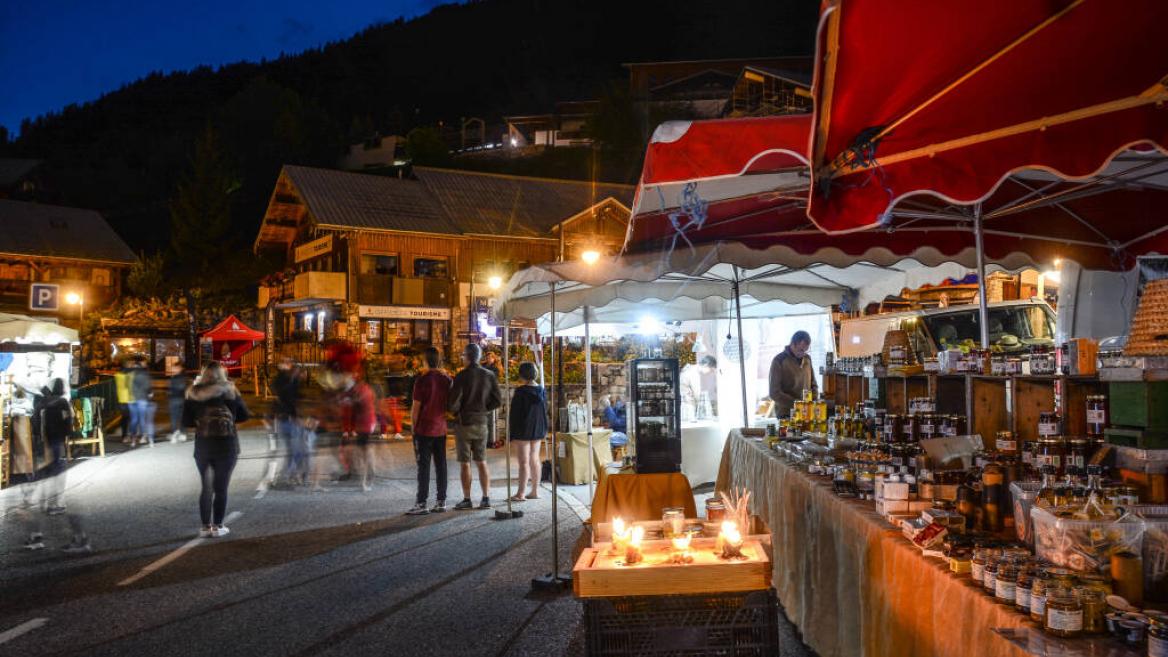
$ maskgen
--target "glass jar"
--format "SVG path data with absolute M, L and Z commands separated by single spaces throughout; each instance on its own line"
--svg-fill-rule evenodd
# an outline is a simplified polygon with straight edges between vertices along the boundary
M 901 421 L 901 429 L 899 439 L 900 442 L 911 444 L 918 442 L 917 420 L 917 416 L 913 415 L 905 415 Z
M 1018 575 L 1015 588 L 1015 606 L 1018 611 L 1024 614 L 1028 614 L 1030 610 L 1030 601 L 1034 578 L 1034 572 L 1028 567 L 1021 569 Z
M 996 449 L 999 454 L 1010 456 L 1018 456 L 1019 452 L 1019 445 L 1012 431 L 998 431 L 995 435 L 995 443 Z
M 1077 438 L 1071 438 L 1066 441 L 1066 450 L 1067 456 L 1065 464 L 1068 467 L 1074 467 L 1082 469 L 1086 467 L 1088 456 L 1091 446 L 1090 441 L 1085 438 Z
M 1084 625 L 1084 611 L 1082 602 L 1072 589 L 1057 588 L 1050 591 L 1046 604 L 1044 619 L 1044 630 L 1052 635 L 1064 638 L 1072 638 L 1077 637 L 1082 633 Z
M 1017 567 L 1012 560 L 1007 558 L 1000 561 L 996 575 L 995 582 L 995 601 L 1000 604 L 1013 606 L 1015 604 L 1018 573 Z
M 726 516 L 726 511 L 724 503 L 720 500 L 709 498 L 705 503 L 707 522 L 722 522 Z
M 662 530 L 663 536 L 666 540 L 683 535 L 685 531 L 685 510 L 681 507 L 670 507 L 663 510 L 662 521 Z
M 952 415 L 950 418 L 950 431 L 949 436 L 967 435 L 967 427 L 966 416 L 962 415 Z
M 927 413 L 920 416 L 920 421 L 918 427 L 918 436 L 920 440 L 925 440 L 937 437 L 936 416 L 932 413 Z
M 1048 587 L 1050 580 L 1049 576 L 1043 571 L 1039 571 L 1035 575 L 1032 582 L 1030 601 L 1030 618 L 1036 622 L 1040 623 L 1044 623 Z
M 1153 618 L 1147 633 L 1148 649 L 1147 653 L 1148 657 L 1168 657 L 1168 624 L 1159 619 Z
M 902 425 L 901 416 L 894 414 L 886 414 L 884 418 L 883 429 L 883 435 L 880 439 L 886 444 L 890 444 L 897 441 L 902 431 Z
M 1037 441 L 1023 441 L 1021 447 L 1021 458 L 1023 465 L 1033 468 L 1037 467 L 1035 460 L 1035 456 L 1037 449 Z
M 1039 413 L 1038 428 L 1038 436 L 1041 438 L 1058 436 L 1061 432 L 1061 419 L 1058 414 L 1052 411 L 1048 411 Z
M 975 547 L 971 561 L 971 578 L 980 586 L 983 582 L 984 572 L 988 557 L 989 552 L 988 548 L 982 547 Z
M 1090 439 L 1095 440 L 1103 438 L 1105 429 L 1107 424 L 1107 397 L 1104 395 L 1088 395 L 1086 398 L 1086 418 L 1087 434 Z
M 1092 587 L 1081 587 L 1075 591 L 1079 598 L 1082 608 L 1082 634 L 1101 634 L 1105 632 L 1105 616 L 1107 609 L 1104 592 Z
M 983 590 L 987 595 L 995 596 L 996 592 L 997 575 L 999 568 L 999 563 L 996 558 L 992 558 L 987 561 L 984 571 L 982 580 Z
M 1061 474 L 1066 454 L 1066 449 L 1064 441 L 1060 438 L 1054 437 L 1039 439 L 1035 459 L 1035 466 L 1040 467 L 1048 465 L 1054 467 L 1057 474 Z

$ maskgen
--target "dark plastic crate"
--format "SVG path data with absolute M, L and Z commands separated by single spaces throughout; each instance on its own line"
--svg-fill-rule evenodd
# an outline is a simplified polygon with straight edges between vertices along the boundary
M 735 657 L 766 657 L 779 655 L 778 628 L 778 607 L 775 593 L 772 589 L 767 591 L 681 596 L 648 596 L 590 599 L 585 602 L 586 652 L 591 657 L 626 657 L 641 655 L 680 657 L 701 655 Z

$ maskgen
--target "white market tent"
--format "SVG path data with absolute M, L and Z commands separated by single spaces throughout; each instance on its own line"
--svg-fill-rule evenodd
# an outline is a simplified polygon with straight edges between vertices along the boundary
M 54 322 L 50 322 L 18 314 L 0 313 L 0 342 L 14 342 L 22 344 L 41 344 L 45 345 L 74 344 L 79 343 L 79 335 L 77 330 L 66 327 Z

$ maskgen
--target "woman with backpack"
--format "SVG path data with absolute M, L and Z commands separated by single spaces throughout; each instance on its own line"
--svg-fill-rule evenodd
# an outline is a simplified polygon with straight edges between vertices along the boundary
M 547 412 L 547 401 L 545 389 L 537 383 L 538 371 L 533 362 L 524 362 L 519 365 L 518 374 L 522 384 L 515 388 L 510 406 L 507 427 L 510 441 L 515 445 L 516 456 L 519 463 L 519 477 L 518 492 L 510 498 L 512 502 L 522 502 L 528 499 L 538 499 L 538 494 L 541 470 L 540 455 L 540 446 L 548 431 Z M 529 491 L 525 493 L 530 481 Z
M 250 416 L 238 390 L 228 379 L 225 368 L 217 361 L 206 366 L 193 385 L 186 391 L 183 412 L 183 427 L 195 427 L 195 447 L 194 454 L 202 485 L 199 507 L 202 526 L 199 537 L 223 537 L 230 531 L 223 523 L 230 480 L 240 449 L 236 423 L 246 421 Z

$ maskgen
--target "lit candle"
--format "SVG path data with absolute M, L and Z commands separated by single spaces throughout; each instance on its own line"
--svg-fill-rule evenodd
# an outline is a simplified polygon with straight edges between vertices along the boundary
M 741 557 L 741 548 L 743 543 L 743 539 L 736 525 L 733 521 L 725 521 L 722 525 L 722 530 L 719 536 L 719 542 L 721 546 L 721 557 L 727 559 Z
M 692 538 L 692 534 L 686 533 L 680 536 L 674 537 L 671 540 L 673 551 L 671 558 L 671 562 L 679 564 L 692 563 L 693 559 L 688 550 L 690 546 Z
M 618 517 L 613 519 L 612 528 L 612 553 L 619 554 L 625 550 L 630 538 L 630 532 L 622 518 Z
M 626 550 L 625 565 L 632 565 L 640 562 L 643 557 L 641 544 L 644 534 L 644 528 L 640 526 L 632 527 L 631 535 Z

